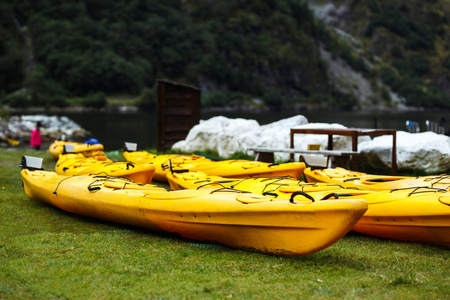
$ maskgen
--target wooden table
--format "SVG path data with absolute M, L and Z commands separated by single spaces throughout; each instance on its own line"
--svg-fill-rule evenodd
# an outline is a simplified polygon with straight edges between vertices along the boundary
M 267 162 L 274 163 L 275 159 L 274 153 L 291 153 L 291 159 L 293 159 L 293 155 L 301 153 L 301 154 L 316 155 L 323 155 L 329 157 L 334 157 L 349 156 L 358 155 L 358 152 L 344 150 L 340 151 L 326 150 L 308 150 L 288 148 L 275 148 L 255 147 L 246 149 L 249 151 L 253 151 L 255 154 L 255 161 L 262 161 Z
M 358 128 L 336 129 L 330 129 L 296 128 L 292 128 L 290 135 L 290 147 L 294 149 L 294 134 L 324 134 L 328 135 L 328 150 L 333 150 L 333 135 L 351 136 L 352 140 L 352 151 L 357 152 L 358 150 L 358 136 L 370 136 L 372 137 L 377 136 L 388 135 L 392 135 L 393 139 L 392 154 L 392 175 L 396 175 L 397 171 L 396 152 L 396 129 L 366 129 Z M 357 155 L 352 156 L 352 169 L 357 170 Z

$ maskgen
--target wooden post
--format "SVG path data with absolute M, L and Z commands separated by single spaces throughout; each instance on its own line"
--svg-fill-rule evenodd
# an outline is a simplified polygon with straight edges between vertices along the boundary
M 358 152 L 358 133 L 357 131 L 353 131 L 352 134 L 352 151 L 357 152 Z M 351 162 L 353 171 L 354 170 L 358 170 L 358 163 L 357 158 L 356 156 L 352 156 Z
M 392 157 L 392 175 L 397 175 L 397 166 L 396 149 L 396 131 L 394 131 L 392 132 L 393 138 Z

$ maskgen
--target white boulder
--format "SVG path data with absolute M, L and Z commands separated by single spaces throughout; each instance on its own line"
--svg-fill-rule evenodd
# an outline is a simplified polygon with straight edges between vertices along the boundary
M 37 121 L 42 123 L 41 134 L 55 139 L 64 134 L 69 137 L 81 136 L 80 137 L 86 136 L 89 133 L 79 125 L 67 117 L 65 116 L 56 116 L 34 115 L 24 115 L 22 116 L 12 116 L 8 122 L 7 129 L 10 133 L 10 135 L 21 138 L 26 138 L 30 136 L 31 132 L 36 126 Z
M 421 170 L 427 173 L 434 174 L 442 173 L 450 170 L 450 137 L 432 132 L 410 133 L 402 131 L 397 131 L 396 145 L 397 151 L 397 165 L 398 169 L 404 169 Z M 392 136 L 379 136 L 369 141 L 363 142 L 358 145 L 358 149 L 361 155 L 375 156 L 387 167 L 391 168 L 392 164 L 391 150 L 392 150 Z
M 299 115 L 269 124 L 260 126 L 257 121 L 244 119 L 230 119 L 223 116 L 217 116 L 205 121 L 201 119 L 200 124 L 194 126 L 190 131 L 185 140 L 179 141 L 172 146 L 172 149 L 189 153 L 190 152 L 211 150 L 217 152 L 221 157 L 228 158 L 233 154 L 237 152 L 246 152 L 249 147 L 289 147 L 290 128 L 309 122 L 304 116 Z
M 175 150 L 190 153 L 197 151 L 204 151 L 211 150 L 217 152 L 221 157 L 228 158 L 236 152 L 247 152 L 248 148 L 256 147 L 275 148 L 290 148 L 290 128 L 327 128 L 342 129 L 347 128 L 341 124 L 313 123 L 308 124 L 308 120 L 302 115 L 298 115 L 265 125 L 260 125 L 256 120 L 238 119 L 230 119 L 223 116 L 214 117 L 208 120 L 201 120 L 199 124 L 194 126 L 190 131 L 185 140 L 179 141 L 171 147 Z M 294 139 L 295 142 L 294 147 L 300 149 L 307 149 L 307 144 L 320 144 L 322 149 L 327 149 L 328 145 L 328 135 L 297 134 Z M 351 150 L 351 138 L 337 135 L 333 137 L 333 145 L 335 150 Z M 275 160 L 289 160 L 289 154 L 283 153 L 275 153 Z M 371 139 L 368 137 L 360 137 L 361 141 Z M 251 151 L 247 154 L 253 154 Z
M 211 150 L 217 152 L 221 157 L 228 158 L 236 152 L 247 152 L 248 148 L 256 147 L 275 148 L 290 148 L 290 128 L 316 128 L 345 129 L 346 127 L 340 124 L 316 123 L 309 123 L 304 116 L 298 115 L 262 126 L 256 120 L 237 119 L 230 119 L 222 116 L 214 117 L 195 126 L 191 130 L 185 140 L 180 141 L 173 145 L 172 149 L 188 153 Z M 418 170 L 428 173 L 441 173 L 450 170 L 450 137 L 431 132 L 413 133 L 397 131 L 397 163 L 398 169 Z M 365 158 L 370 165 L 379 167 L 380 162 L 387 168 L 392 168 L 392 135 L 371 138 L 367 136 L 359 137 L 358 144 L 359 158 Z M 296 134 L 294 138 L 294 148 L 307 150 L 307 144 L 320 144 L 322 150 L 326 150 L 328 146 L 328 135 Z M 351 137 L 335 135 L 333 139 L 333 150 L 352 150 Z M 289 154 L 283 153 L 276 153 L 275 160 L 280 161 L 285 161 L 289 159 Z
M 290 129 L 308 123 L 308 121 L 303 115 L 298 115 L 269 124 L 260 126 L 259 130 L 244 133 L 238 137 L 239 143 L 241 147 L 241 152 L 247 152 L 248 148 L 256 147 L 275 148 L 290 148 Z M 289 160 L 289 154 L 281 153 L 275 153 L 275 160 Z M 247 154 L 254 154 L 250 152 Z
M 241 151 L 237 136 L 250 131 L 257 131 L 261 127 L 257 121 L 238 118 L 239 119 L 231 119 L 221 116 L 217 116 L 205 121 L 202 120 L 190 130 L 185 140 L 179 141 L 172 146 L 172 149 L 188 153 L 211 150 L 217 152 L 222 157 L 226 158 L 232 155 L 233 153 Z

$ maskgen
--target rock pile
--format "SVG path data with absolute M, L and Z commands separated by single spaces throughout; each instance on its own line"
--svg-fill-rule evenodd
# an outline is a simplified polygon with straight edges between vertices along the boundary
M 51 140 L 58 139 L 64 134 L 68 139 L 74 139 L 86 137 L 89 133 L 79 125 L 67 117 L 65 116 L 56 116 L 34 115 L 26 115 L 24 116 L 13 116 L 7 121 L 0 118 L 0 144 L 3 146 L 11 145 L 11 140 L 23 141 L 21 142 L 26 143 L 29 141 L 31 130 L 35 128 L 38 121 L 42 123 L 41 133 L 44 139 Z
M 311 123 L 303 116 L 300 115 L 262 126 L 256 120 L 237 119 L 231 119 L 221 116 L 211 118 L 193 127 L 185 139 L 174 144 L 172 149 L 189 153 L 210 150 L 216 152 L 224 158 L 229 158 L 232 154 L 240 152 L 252 155 L 247 149 L 252 147 L 285 148 L 290 148 L 290 128 L 347 128 L 341 124 Z M 399 170 L 415 170 L 431 174 L 436 174 L 450 171 L 450 137 L 432 132 L 410 133 L 397 131 L 397 164 Z M 380 167 L 391 168 L 392 136 L 383 136 L 372 138 L 366 136 L 359 138 L 358 145 L 359 157 L 370 165 Z M 327 149 L 328 137 L 324 135 L 298 134 L 295 138 L 294 148 L 307 149 L 307 144 L 320 144 L 322 150 Z M 351 137 L 333 136 L 333 142 L 334 150 L 351 150 Z M 289 159 L 289 154 L 276 153 L 276 161 L 285 161 Z
M 303 116 L 299 115 L 266 125 L 261 125 L 255 120 L 239 119 L 231 119 L 221 116 L 214 117 L 205 121 L 201 119 L 200 123 L 192 128 L 185 140 L 180 141 L 173 145 L 173 149 L 188 153 L 196 151 L 206 151 L 210 150 L 216 152 L 222 157 L 227 158 L 237 152 L 247 152 L 247 148 L 256 146 L 275 147 L 289 147 L 289 140 L 290 128 L 308 123 L 307 119 Z

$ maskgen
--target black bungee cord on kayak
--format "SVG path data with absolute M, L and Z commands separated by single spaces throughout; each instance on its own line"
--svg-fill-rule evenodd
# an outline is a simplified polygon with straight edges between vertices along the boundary
M 274 189 L 271 191 L 275 191 L 279 190 L 279 188 L 283 186 L 283 187 L 287 187 L 291 186 L 290 184 L 286 184 L 278 183 L 280 181 L 284 180 L 284 178 L 279 178 L 272 180 L 272 182 L 266 184 L 263 190 L 264 191 L 270 187 Z M 302 193 L 305 186 L 298 182 L 298 185 L 297 185 L 299 188 L 300 186 Z M 269 192 L 268 190 L 267 192 Z
M 365 181 L 369 182 L 380 183 L 389 182 L 392 180 L 388 180 L 381 178 L 375 178 L 373 179 L 368 179 Z
M 294 200 L 294 197 L 298 195 L 304 196 L 306 198 L 312 201 L 313 202 L 315 202 L 314 198 L 308 194 L 304 192 L 300 191 L 295 191 L 297 192 L 292 193 L 290 198 L 289 201 L 290 203 L 297 204 Z
M 355 195 L 351 194 L 343 194 L 335 193 L 331 193 L 327 195 L 322 198 L 321 200 L 327 200 L 331 198 L 332 197 L 334 197 L 334 199 L 338 199 L 340 197 L 350 197 Z
M 234 184 L 230 186 L 232 187 L 230 188 L 236 188 L 236 186 L 245 181 L 246 181 L 246 179 L 242 179 L 238 181 Z M 226 181 L 223 183 L 228 183 Z M 229 182 L 231 182 L 230 180 Z
M 64 178 L 63 179 L 59 181 L 54 191 L 53 190 L 53 194 L 57 195 L 55 194 L 57 194 L 57 190 L 62 182 L 69 179 L 74 178 L 72 177 L 83 176 L 81 175 L 74 175 Z
M 287 180 L 291 180 L 298 181 L 300 180 L 295 177 L 290 175 L 283 175 L 285 176 L 269 177 L 265 178 L 269 180 L 272 179 Z
M 216 190 L 211 191 L 210 195 L 211 194 L 218 192 L 231 192 L 236 193 L 251 194 L 251 192 L 239 190 L 227 188 L 223 187 L 225 188 L 214 189 Z
M 118 179 L 124 182 L 124 187 L 128 184 L 134 183 L 129 179 L 124 177 L 111 176 L 109 175 L 105 172 L 100 172 L 102 173 L 92 174 L 90 175 L 96 175 L 92 177 L 95 178 L 99 178 L 101 179 L 97 179 L 89 184 L 87 188 L 88 188 L 89 191 L 94 192 L 95 192 L 101 189 L 100 185 L 93 185 L 96 183 L 103 183 L 107 181 L 109 181 L 113 182 L 113 181 Z M 107 175 L 98 175 L 101 174 L 104 173 Z M 118 190 L 121 188 L 117 188 Z
M 286 179 L 290 179 L 298 181 L 297 182 L 296 186 L 300 187 L 302 191 L 303 191 L 305 187 L 312 186 L 316 186 L 318 182 L 314 183 L 304 183 L 290 176 L 284 176 L 286 177 L 281 177 L 267 178 L 263 180 L 261 180 L 261 182 L 266 181 L 273 181 L 271 182 L 266 184 L 266 186 L 263 190 L 263 191 L 267 188 L 272 185 L 278 186 L 274 189 L 277 190 L 282 186 L 288 186 L 286 187 L 293 186 L 290 184 L 280 184 L 276 182 L 284 180 Z M 335 186 L 343 189 L 345 188 L 341 185 L 337 184 L 326 184 L 329 186 Z
M 258 177 L 261 178 L 261 182 L 266 181 L 274 180 L 276 179 L 280 180 L 289 179 L 296 180 L 296 178 L 289 175 L 284 176 L 270 177 Z M 257 176 L 256 178 L 258 178 Z
M 207 187 L 211 185 L 211 186 L 216 184 L 222 187 L 220 188 L 222 189 L 230 189 L 232 188 L 228 188 L 222 185 L 222 183 L 216 182 L 209 182 L 207 183 L 197 187 L 196 189 L 198 190 L 202 188 Z
M 204 182 L 206 183 L 205 186 L 208 185 L 217 184 L 215 183 L 220 184 L 232 182 L 236 181 L 234 180 L 228 180 L 218 181 L 204 180 L 200 180 L 193 183 L 195 184 L 199 184 Z M 234 187 L 232 186 L 231 186 L 232 188 Z
M 279 197 L 278 196 L 278 194 L 271 192 L 263 192 L 262 195 L 265 196 L 273 196 L 275 198 Z
M 428 181 L 435 180 L 435 181 L 431 183 L 431 187 L 432 187 L 437 184 L 447 184 L 440 182 L 446 179 L 450 179 L 450 176 L 446 175 L 447 174 L 443 174 L 432 178 L 428 178 L 423 181 Z M 446 189 L 447 191 L 450 187 L 450 183 L 448 183 L 449 184 Z
M 169 164 L 165 165 L 163 162 L 161 165 L 162 170 L 164 171 L 169 168 Z
M 351 178 L 343 180 L 343 182 L 348 182 L 358 180 L 362 180 L 358 177 L 355 177 Z
M 262 191 L 261 191 L 262 193 L 269 192 L 274 192 L 279 189 L 280 186 L 288 186 L 288 184 L 280 184 L 276 182 L 278 182 L 287 179 L 289 179 L 289 175 L 288 177 L 279 177 L 267 178 L 263 178 L 260 182 L 262 183 L 266 181 L 271 181 L 268 183 L 266 183 Z M 273 184 L 274 185 L 276 186 L 273 190 L 267 191 L 265 190 L 270 186 L 271 188 Z M 243 179 L 243 180 L 236 184 L 234 187 L 238 184 L 245 181 L 245 179 Z M 257 179 L 256 177 L 255 179 Z
M 169 168 L 169 172 L 173 174 L 174 173 L 185 173 L 191 171 L 187 169 L 184 169 L 174 170 L 172 166 L 172 162 L 170 158 L 167 165 L 161 164 L 162 169 L 165 170 L 168 168 Z
M 421 186 L 423 187 L 413 187 L 399 188 L 390 190 L 390 193 L 394 193 L 393 192 L 411 189 L 413 190 L 407 195 L 408 197 L 414 194 L 420 193 L 435 192 L 440 192 L 444 193 L 448 191 L 446 189 L 430 187 L 426 186 Z

